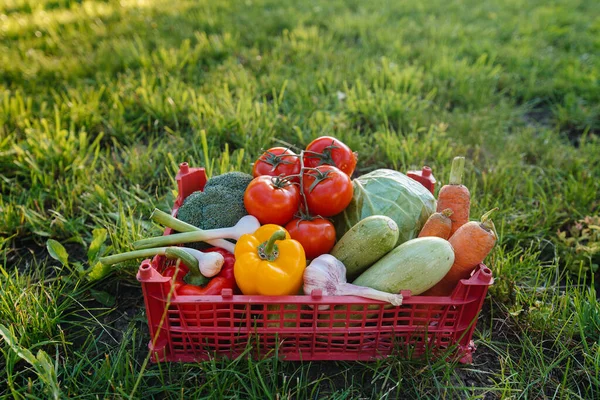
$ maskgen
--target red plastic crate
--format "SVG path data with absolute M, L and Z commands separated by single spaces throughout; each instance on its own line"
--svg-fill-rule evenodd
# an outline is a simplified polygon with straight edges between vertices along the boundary
M 376 301 L 353 296 L 322 296 L 319 290 L 304 296 L 258 296 L 234 295 L 230 289 L 225 289 L 220 296 L 180 296 L 172 292 L 170 278 L 160 275 L 169 262 L 164 257 L 158 256 L 151 260 L 144 260 L 140 266 L 137 276 L 142 285 L 151 339 L 152 361 L 196 361 L 222 356 L 233 358 L 245 353 L 258 357 L 276 355 L 287 360 L 372 360 L 394 354 L 409 358 L 420 356 L 427 352 L 457 358 L 464 363 L 471 363 L 474 349 L 472 334 L 488 288 L 493 282 L 491 270 L 482 264 L 477 267 L 471 277 L 460 282 L 450 297 L 410 296 L 410 291 L 403 291 L 404 301 L 402 306 L 395 307 Z M 204 187 L 206 176 L 203 168 L 190 168 L 184 162 L 177 176 L 179 192 L 173 211 L 174 216 L 187 195 Z M 164 234 L 170 234 L 172 230 L 166 229 Z

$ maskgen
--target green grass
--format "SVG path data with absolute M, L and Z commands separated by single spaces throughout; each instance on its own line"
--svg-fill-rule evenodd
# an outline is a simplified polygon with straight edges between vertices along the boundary
M 593 1 L 428 1 L 330 1 L 298 2 L 285 0 L 207 1 L 125 0 L 121 1 L 9 0 L 0 3 L 0 322 L 4 327 L 0 350 L 0 397 L 165 398 L 457 398 L 598 398 L 600 394 L 600 307 L 598 299 L 598 233 L 592 222 L 580 225 L 585 217 L 600 217 L 600 3 Z M 254 158 L 276 138 L 302 146 L 323 133 L 338 137 L 360 153 L 360 173 L 384 166 L 404 171 L 428 164 L 443 185 L 453 156 L 468 156 L 466 180 L 473 197 L 472 214 L 476 217 L 492 207 L 501 208 L 494 218 L 502 239 L 487 261 L 496 276 L 474 336 L 478 349 L 471 367 L 432 361 L 410 362 L 394 358 L 374 363 L 284 363 L 275 358 L 164 365 L 146 364 L 148 336 L 133 263 L 119 267 L 110 277 L 92 284 L 80 279 L 80 271 L 94 259 L 92 230 L 104 228 L 109 239 L 102 253 L 126 250 L 130 242 L 161 231 L 146 220 L 153 207 L 168 209 L 176 196 L 174 179 L 179 162 L 208 166 L 213 175 L 229 170 L 249 171 Z M 70 259 L 62 264 L 48 258 L 45 243 L 50 237 L 64 244 Z

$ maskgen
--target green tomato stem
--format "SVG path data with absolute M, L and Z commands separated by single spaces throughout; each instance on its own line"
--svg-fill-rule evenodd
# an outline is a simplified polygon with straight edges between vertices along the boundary
M 304 191 L 304 178 L 303 178 L 305 171 L 304 160 L 304 156 L 305 150 L 302 150 L 300 154 L 300 162 L 301 166 L 299 179 L 300 185 L 299 187 L 300 193 L 302 197 L 304 205 L 304 210 L 308 215 L 309 213 L 308 204 L 305 192 Z

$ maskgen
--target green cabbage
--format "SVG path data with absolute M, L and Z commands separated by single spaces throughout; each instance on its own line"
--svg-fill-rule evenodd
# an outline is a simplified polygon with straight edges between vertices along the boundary
M 436 210 L 436 201 L 432 194 L 421 184 L 399 172 L 386 169 L 379 169 L 353 180 L 353 198 L 348 207 L 341 213 L 334 217 L 336 232 L 339 239 L 359 221 L 373 215 L 381 215 L 388 216 L 396 222 L 399 228 L 399 237 L 397 246 L 417 236 L 420 230 L 429 217 Z

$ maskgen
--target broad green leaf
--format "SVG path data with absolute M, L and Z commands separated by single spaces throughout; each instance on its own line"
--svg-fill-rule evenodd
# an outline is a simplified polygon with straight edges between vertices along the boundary
M 74 266 L 76 271 L 78 272 L 80 276 L 83 276 L 88 273 L 87 272 L 84 266 L 81 262 L 74 262 L 73 265 Z
M 31 351 L 21 346 L 12 332 L 5 326 L 0 323 L 0 335 L 13 351 L 22 359 L 30 364 L 35 370 L 39 378 L 44 384 L 46 387 L 46 391 L 51 394 L 51 398 L 58 399 L 63 397 L 59 387 L 54 364 L 46 352 L 39 349 L 35 357 Z
M 87 255 L 90 263 L 96 259 L 100 250 L 102 246 L 106 240 L 107 236 L 107 230 L 102 228 L 93 230 L 93 239 L 89 247 Z
M 111 267 L 102 263 L 98 261 L 99 262 L 96 262 L 94 266 L 90 268 L 87 276 L 89 281 L 94 281 L 99 280 L 103 278 L 109 274 L 111 270 Z
M 49 239 L 46 244 L 47 245 L 47 249 L 49 253 L 52 258 L 58 261 L 63 265 L 68 265 L 68 254 L 64 247 L 60 243 L 53 239 Z
M 115 297 L 107 292 L 98 290 L 90 289 L 90 293 L 94 299 L 103 305 L 107 307 L 111 307 L 114 306 L 115 302 Z
M 27 349 L 22 347 L 18 344 L 17 339 L 11 331 L 4 325 L 0 324 L 0 335 L 13 351 L 22 359 L 26 361 L 32 365 L 35 365 L 36 360 L 33 354 Z

